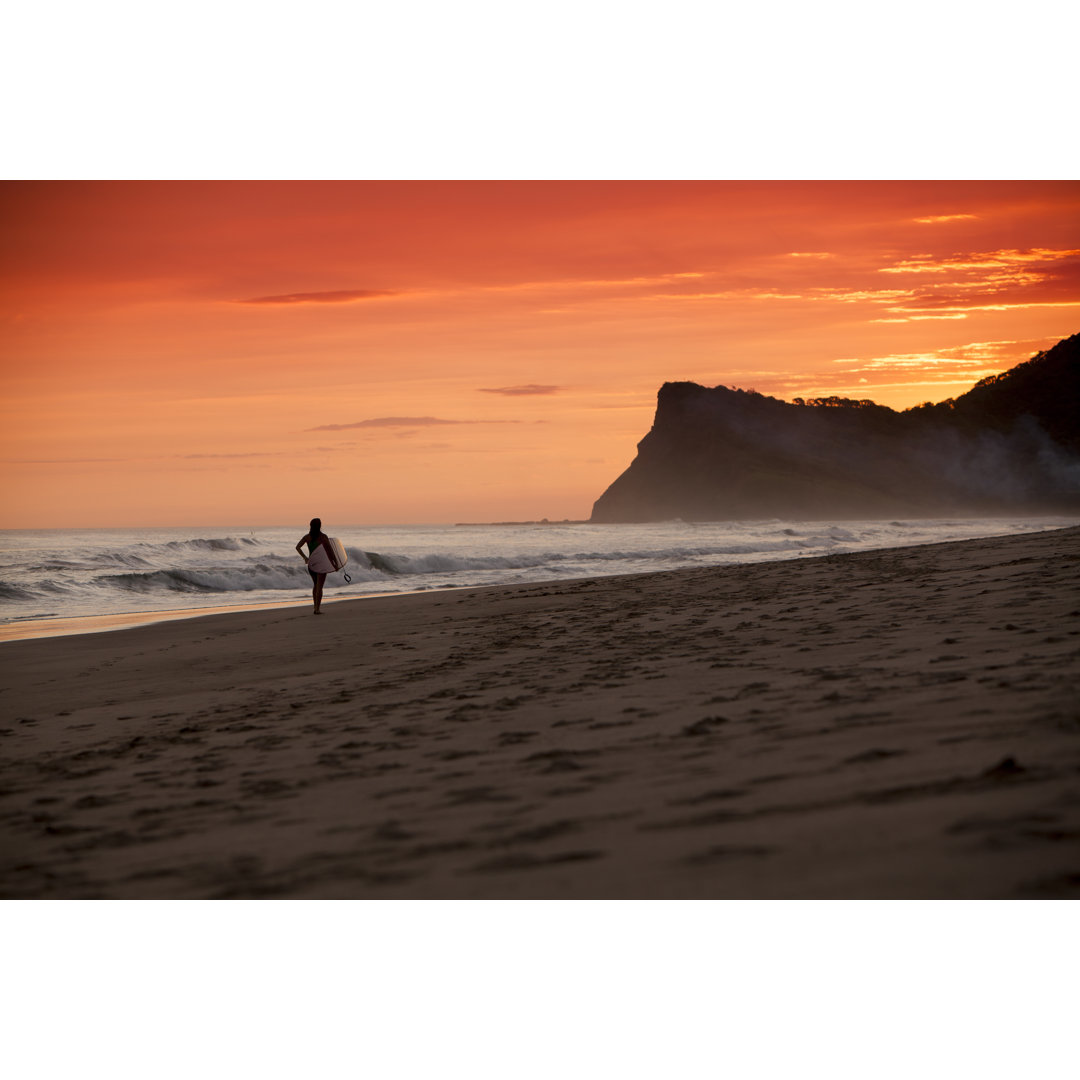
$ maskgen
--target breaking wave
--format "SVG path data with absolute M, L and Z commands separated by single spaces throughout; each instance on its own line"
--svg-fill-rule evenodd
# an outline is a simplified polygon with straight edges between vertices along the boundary
M 529 528 L 425 526 L 355 530 L 364 547 L 343 538 L 349 558 L 347 583 L 341 572 L 327 576 L 328 595 L 365 595 L 662 571 L 688 567 L 765 561 L 1061 527 L 1073 520 L 1014 519 L 1006 521 L 921 521 L 818 523 L 782 521 Z M 44 617 L 215 607 L 236 603 L 278 603 L 310 597 L 311 579 L 294 550 L 297 530 L 269 529 L 249 537 L 237 535 L 188 537 L 175 530 L 147 530 L 136 533 L 77 531 L 32 535 L 0 532 L 0 621 Z
M 351 566 L 359 566 L 361 575 L 367 570 L 374 575 L 407 576 L 478 570 L 511 570 L 549 567 L 555 570 L 568 564 L 627 563 L 654 562 L 659 567 L 672 563 L 690 563 L 725 556 L 740 556 L 802 551 L 842 538 L 818 536 L 817 537 L 703 546 L 685 546 L 657 549 L 566 552 L 548 552 L 533 555 L 473 556 L 434 553 L 415 556 L 373 553 L 347 548 Z M 845 532 L 843 538 L 851 538 Z
M 257 538 L 238 538 L 226 537 L 224 538 L 199 538 L 181 541 L 172 541 L 157 545 L 145 545 L 171 551 L 239 551 L 248 546 L 258 546 L 260 542 Z
M 133 573 L 101 576 L 97 582 L 131 592 L 146 593 L 161 589 L 174 592 L 211 593 L 246 592 L 267 589 L 294 589 L 308 577 L 302 568 L 273 567 L 266 564 L 260 564 L 252 567 L 159 570 L 145 573 Z

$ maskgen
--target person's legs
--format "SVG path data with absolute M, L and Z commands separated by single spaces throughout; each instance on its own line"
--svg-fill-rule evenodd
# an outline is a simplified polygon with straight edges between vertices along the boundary
M 326 577 L 325 573 L 312 574 L 314 582 L 313 592 L 314 612 L 321 613 L 321 606 L 324 584 Z

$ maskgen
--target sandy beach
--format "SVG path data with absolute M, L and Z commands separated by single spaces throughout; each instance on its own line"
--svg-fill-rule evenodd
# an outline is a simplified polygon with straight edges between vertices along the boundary
M 336 602 L 316 619 L 305 606 L 219 614 L 122 630 L 0 644 L 0 897 L 17 898 L 1061 898 L 1080 896 L 1080 528 L 1051 532 L 755 565 Z

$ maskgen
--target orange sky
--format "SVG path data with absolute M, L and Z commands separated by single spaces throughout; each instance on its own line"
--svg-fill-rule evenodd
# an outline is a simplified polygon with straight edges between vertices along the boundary
M 343 524 L 585 518 L 603 489 L 628 465 L 652 420 L 658 386 L 674 379 L 751 388 L 783 398 L 842 394 L 900 407 L 953 396 L 1080 329 L 1080 184 L 1063 182 L 515 182 L 4 183 L 0 184 L 3 366 L 2 527 L 304 524 L 313 514 Z

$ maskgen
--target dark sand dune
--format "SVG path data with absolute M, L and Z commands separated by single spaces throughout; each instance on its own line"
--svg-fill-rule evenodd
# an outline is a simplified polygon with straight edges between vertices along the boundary
M 318 619 L 298 608 L 219 615 L 101 634 L 3 644 L 0 734 L 0 895 L 5 897 L 688 898 L 923 898 L 1072 897 L 1080 895 L 1080 529 L 750 566 L 335 603 Z

